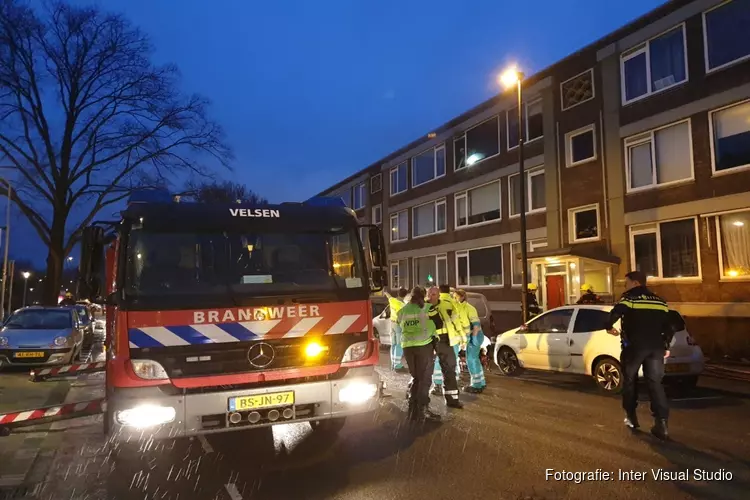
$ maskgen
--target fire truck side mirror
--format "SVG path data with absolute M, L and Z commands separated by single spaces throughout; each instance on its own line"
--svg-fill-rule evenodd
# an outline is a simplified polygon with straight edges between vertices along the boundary
M 93 226 L 89 226 L 82 232 L 80 245 L 81 249 L 81 256 L 79 260 L 78 295 L 78 300 L 94 300 L 97 296 L 101 294 L 103 279 L 104 265 L 104 231 L 101 227 Z
M 373 288 L 372 292 L 373 291 L 379 291 L 383 289 L 387 286 L 387 272 L 383 270 L 379 269 L 373 269 L 371 273 L 371 280 Z
M 371 254 L 373 270 L 374 269 L 382 268 L 386 266 L 385 259 L 385 245 L 381 230 L 376 226 L 370 226 L 368 233 L 369 245 Z

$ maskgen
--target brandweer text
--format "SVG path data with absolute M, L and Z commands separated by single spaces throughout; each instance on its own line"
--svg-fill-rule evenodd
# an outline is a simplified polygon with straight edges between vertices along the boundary
M 284 306 L 274 307 L 231 310 L 225 310 L 195 311 L 193 324 L 211 323 L 230 322 L 275 320 L 287 318 L 299 318 L 316 317 L 320 316 L 319 306 L 315 305 L 300 305 L 296 306 Z

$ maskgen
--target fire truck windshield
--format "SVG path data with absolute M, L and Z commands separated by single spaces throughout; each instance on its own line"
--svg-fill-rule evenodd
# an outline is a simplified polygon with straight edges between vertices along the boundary
M 355 229 L 336 232 L 290 233 L 188 232 L 154 232 L 135 227 L 129 233 L 125 279 L 125 293 L 132 297 L 152 297 L 168 295 L 215 295 L 229 292 L 236 297 L 259 295 L 280 295 L 312 291 L 334 291 L 342 289 L 364 289 L 368 282 Z

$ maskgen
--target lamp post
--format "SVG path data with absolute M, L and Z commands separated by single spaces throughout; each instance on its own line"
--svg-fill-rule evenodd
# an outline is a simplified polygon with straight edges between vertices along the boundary
M 26 301 L 28 286 L 28 279 L 31 275 L 31 273 L 27 271 L 22 273 L 22 275 L 25 281 L 24 284 L 24 290 L 23 294 L 22 307 L 26 307 Z
M 527 321 L 528 315 L 528 303 L 527 299 L 528 279 L 528 266 L 526 224 L 526 189 L 524 163 L 524 140 L 522 98 L 522 86 L 524 74 L 513 66 L 501 74 L 500 81 L 505 87 L 510 89 L 515 86 L 517 90 L 517 101 L 518 117 L 517 116 L 518 133 L 519 188 L 520 234 L 521 258 L 521 282 L 522 288 L 521 292 L 522 320 L 524 324 Z

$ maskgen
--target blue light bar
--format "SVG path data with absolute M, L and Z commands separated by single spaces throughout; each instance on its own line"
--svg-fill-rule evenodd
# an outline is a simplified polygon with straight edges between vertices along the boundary
M 304 205 L 322 207 L 346 207 L 346 205 L 341 197 L 314 197 L 304 202 Z
M 157 189 L 142 190 L 137 190 L 132 193 L 131 194 L 128 200 L 128 204 L 135 203 L 171 203 L 174 201 L 172 195 L 167 190 Z

